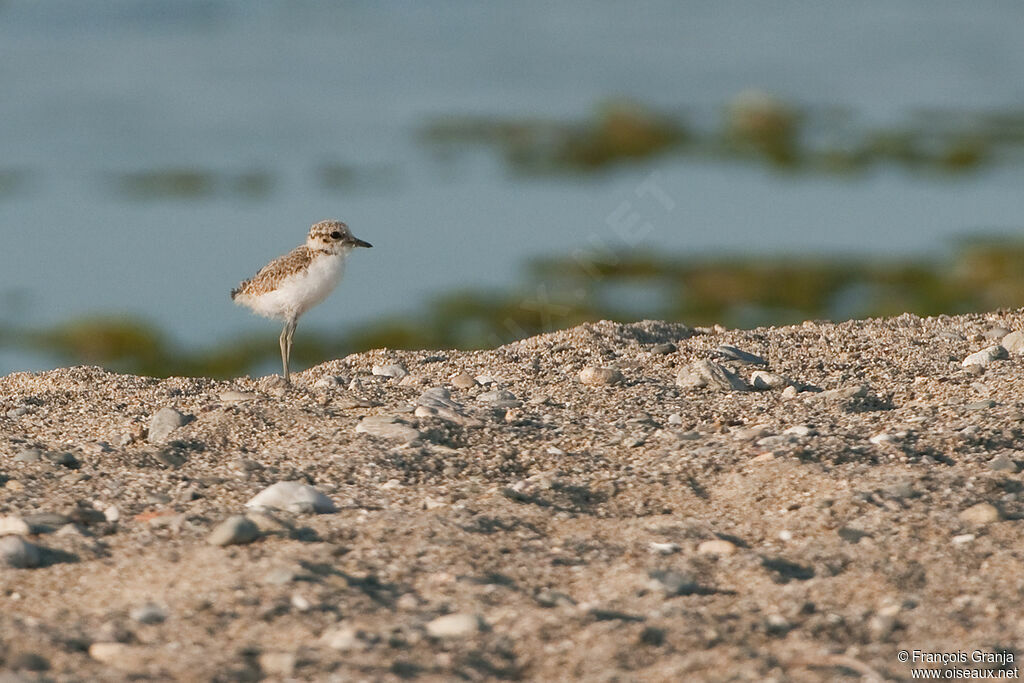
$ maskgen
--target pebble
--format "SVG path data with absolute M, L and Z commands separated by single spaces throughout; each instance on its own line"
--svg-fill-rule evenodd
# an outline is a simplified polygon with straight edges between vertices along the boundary
M 355 628 L 348 626 L 340 626 L 324 632 L 320 639 L 320 643 L 332 649 L 343 651 L 354 649 L 358 644 L 358 633 Z
M 6 536 L 10 535 L 21 536 L 25 536 L 31 534 L 31 527 L 23 518 L 16 516 L 8 515 L 10 516 L 0 516 L 0 536 Z
M 683 424 L 682 416 L 678 413 L 673 413 L 669 415 L 667 420 L 669 425 L 678 426 Z
M 299 514 L 316 513 L 334 513 L 337 509 L 333 502 L 325 495 L 314 487 L 298 481 L 282 481 L 269 486 L 247 502 L 245 506 L 256 508 L 268 508 L 284 510 Z
M 507 409 L 520 407 L 522 404 L 513 393 L 506 390 L 497 389 L 482 393 L 476 397 L 478 402 L 489 404 L 496 408 Z
M 149 660 L 149 651 L 146 647 L 116 642 L 99 642 L 91 644 L 88 651 L 91 658 L 109 666 L 125 671 L 144 668 Z
M 22 652 L 11 657 L 6 663 L 8 668 L 12 670 L 19 670 L 40 672 L 50 669 L 50 662 L 42 656 L 33 652 Z M 12 683 L 30 680 L 19 677 L 15 679 L 7 679 L 0 673 L 0 683 Z M 40 679 L 30 679 L 33 680 L 42 680 Z
M 240 515 L 233 515 L 224 520 L 211 531 L 207 538 L 207 542 L 212 545 L 219 546 L 248 544 L 258 539 L 261 535 L 259 527 L 253 522 L 244 516 Z
M 115 506 L 112 505 L 107 507 L 103 510 L 103 514 L 106 521 L 112 523 L 118 522 L 120 519 L 120 513 L 119 509 Z
M 864 384 L 860 384 L 807 394 L 809 398 L 827 401 L 838 401 L 856 398 L 863 398 L 869 395 L 870 389 L 868 385 Z
M 450 380 L 451 384 L 458 389 L 469 389 L 478 385 L 477 381 L 473 376 L 465 372 L 454 375 Z
M 756 446 L 769 449 L 777 449 L 792 445 L 798 442 L 799 438 L 793 435 L 769 435 L 756 440 Z
M 985 367 L 994 361 L 1004 359 L 1008 357 L 1007 349 L 1000 345 L 994 345 L 982 350 L 969 355 L 963 360 L 962 365 L 964 367 L 975 365 Z
M 243 392 L 235 390 L 229 390 L 219 394 L 219 398 L 222 402 L 229 403 L 239 403 L 254 400 L 258 398 L 258 394 L 247 392 Z
M 312 385 L 314 389 L 337 389 L 347 384 L 346 378 L 342 378 L 332 375 L 326 375 L 316 380 Z
M 960 512 L 959 517 L 964 522 L 978 526 L 990 524 L 999 521 L 1001 517 L 999 510 L 994 506 L 988 503 L 980 503 L 967 508 Z
M 467 422 L 463 405 L 451 399 L 450 391 L 442 387 L 432 387 L 423 392 L 416 402 L 417 407 L 414 414 L 419 417 L 434 416 L 454 423 L 463 423 Z
M 779 614 L 770 614 L 764 621 L 767 632 L 774 634 L 784 634 L 791 630 L 792 626 L 786 618 Z
M 54 452 L 50 453 L 45 453 L 43 457 L 51 462 L 55 465 L 65 467 L 69 469 L 76 469 L 80 467 L 80 463 L 75 456 L 67 452 Z
M 261 670 L 265 675 L 281 677 L 290 677 L 294 672 L 296 665 L 296 654 L 289 652 L 266 652 L 259 655 L 258 662 Z
M 748 427 L 731 430 L 731 435 L 735 438 L 741 440 L 750 440 L 759 439 L 770 435 L 771 431 L 768 425 L 761 424 Z
M 1004 327 L 998 326 L 990 329 L 984 332 L 982 336 L 986 339 L 993 340 L 1001 340 L 1011 333 L 1011 330 Z
M 898 440 L 894 436 L 888 433 L 883 432 L 875 435 L 869 438 L 870 443 L 877 445 L 884 445 L 892 443 Z
M 288 584 L 298 579 L 299 574 L 293 569 L 285 567 L 279 567 L 269 570 L 263 577 L 261 582 L 265 585 L 275 585 L 279 586 Z
M 41 450 L 34 448 L 27 448 L 18 452 L 13 458 L 14 462 L 38 462 L 43 458 L 43 453 Z
M 476 615 L 467 613 L 453 613 L 436 618 L 426 624 L 426 630 L 429 635 L 435 638 L 446 639 L 462 638 L 474 635 L 480 631 L 480 620 Z
M 802 437 L 813 435 L 815 432 L 813 428 L 808 425 L 796 425 L 786 429 L 782 434 L 791 435 Z
M 702 360 L 693 363 L 681 369 L 676 378 L 676 385 L 685 388 L 706 388 L 717 391 L 745 391 L 749 388 L 743 380 L 734 372 L 716 363 L 706 360 Z
M 648 573 L 655 586 L 663 590 L 667 595 L 671 596 L 690 595 L 698 591 L 700 587 L 695 577 L 691 573 L 672 570 L 659 570 Z
M 983 399 L 966 405 L 965 409 L 969 411 L 981 411 L 988 410 L 997 406 L 998 405 L 996 401 L 992 399 Z
M 154 444 L 161 443 L 176 429 L 186 424 L 188 418 L 182 413 L 173 408 L 167 407 L 163 407 L 154 414 L 150 422 L 148 438 L 149 442 Z
M 25 515 L 23 518 L 29 524 L 32 529 L 32 533 L 48 533 L 66 525 L 72 521 L 70 517 L 57 513 L 42 512 Z
M 783 399 L 787 399 L 787 400 L 795 398 L 798 396 L 798 390 L 795 386 L 791 385 L 784 388 L 781 395 Z
M 355 432 L 364 433 L 381 438 L 396 439 L 407 442 L 413 441 L 421 437 L 420 432 L 395 416 L 379 415 L 364 417 L 355 428 Z
M 736 550 L 736 546 L 732 543 L 723 539 L 712 539 L 700 543 L 697 548 L 698 554 L 713 555 L 732 555 Z
M 670 542 L 650 542 L 649 547 L 650 551 L 657 554 L 668 555 L 676 553 L 682 548 L 678 544 Z
M 659 343 L 651 347 L 650 353 L 657 355 L 667 355 L 677 351 L 677 346 L 673 343 L 669 342 L 667 343 Z
M 498 384 L 497 379 L 492 376 L 482 374 L 475 377 L 476 382 L 480 385 Z
M 738 361 L 744 364 L 767 365 L 767 361 L 763 358 L 755 354 L 749 353 L 731 345 L 721 345 L 716 348 L 714 353 L 730 360 Z
M 1017 465 L 1011 458 L 1004 454 L 999 454 L 992 458 L 988 463 L 989 468 L 993 470 L 993 471 L 1015 473 L 1019 471 L 1019 467 Z
M 1020 331 L 1014 331 L 1003 337 L 1000 345 L 1012 354 L 1024 354 L 1024 332 Z
M 390 377 L 392 378 L 401 379 L 405 377 L 409 374 L 407 370 L 402 364 L 394 363 L 395 364 L 379 365 L 374 365 L 372 368 L 372 374 L 378 376 Z
M 129 611 L 129 615 L 131 619 L 139 623 L 146 624 L 155 624 L 164 622 L 167 618 L 167 614 L 165 610 L 159 606 L 153 603 L 147 603 Z
M 781 389 L 793 385 L 793 382 L 785 376 L 766 371 L 754 371 L 751 377 L 751 386 L 756 389 L 763 390 Z
M 39 566 L 41 560 L 39 548 L 33 544 L 26 541 L 20 536 L 9 535 L 0 537 L 0 566 L 15 568 L 33 568 Z
M 961 535 L 956 535 L 951 538 L 951 542 L 955 545 L 961 545 L 973 542 L 976 538 L 976 534 L 959 534 Z
M 623 380 L 623 375 L 619 370 L 611 368 L 597 367 L 588 366 L 579 372 L 579 379 L 582 384 L 589 385 L 611 385 L 619 383 Z

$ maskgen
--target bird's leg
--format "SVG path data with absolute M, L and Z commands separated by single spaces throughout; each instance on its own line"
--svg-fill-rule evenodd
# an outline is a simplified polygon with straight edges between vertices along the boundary
M 290 354 L 288 334 L 291 323 L 289 322 L 285 324 L 279 339 L 283 368 L 283 375 L 285 383 L 290 383 L 288 364 L 288 360 Z
M 293 336 L 297 326 L 297 320 L 293 320 L 290 324 L 287 341 L 287 348 L 289 360 L 293 345 Z
M 282 348 L 284 367 L 284 378 L 286 383 L 290 382 L 288 367 L 293 344 L 293 338 L 294 332 L 297 326 L 297 320 L 293 319 L 287 322 L 282 333 L 282 340 L 283 348 Z

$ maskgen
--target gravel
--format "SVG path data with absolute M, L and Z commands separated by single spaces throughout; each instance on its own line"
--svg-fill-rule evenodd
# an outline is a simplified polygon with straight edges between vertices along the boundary
M 370 351 L 295 373 L 292 387 L 270 378 L 144 378 L 81 367 L 0 377 L 0 571 L 0 668 L 13 669 L 21 652 L 37 654 L 51 680 L 763 680 L 910 679 L 910 668 L 894 656 L 902 648 L 942 652 L 996 650 L 1024 639 L 1024 624 L 1016 615 L 1024 502 L 1024 356 L 1015 351 L 984 366 L 961 367 L 964 358 L 990 344 L 1013 345 L 990 330 L 1024 330 L 1024 311 L 807 324 L 754 330 L 696 329 L 662 322 L 590 324 L 481 351 Z M 186 418 L 155 444 L 145 434 L 163 407 Z M 618 370 L 625 380 L 596 386 L 580 382 L 585 368 Z M 748 391 L 760 372 L 791 380 L 784 388 Z M 410 373 L 400 380 L 373 374 L 373 368 L 399 364 Z M 228 545 L 207 542 L 227 519 Z M 730 346 L 767 362 L 754 365 L 721 348 Z M 245 508 L 273 488 L 275 503 Z M 321 496 L 331 504 L 331 513 L 316 514 Z M 34 679 L 29 666 L 14 675 Z

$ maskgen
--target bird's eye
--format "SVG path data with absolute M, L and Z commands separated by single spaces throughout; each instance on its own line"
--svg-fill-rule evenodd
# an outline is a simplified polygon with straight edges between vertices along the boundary
M 342 235 L 339 231 L 335 231 L 330 234 L 331 238 L 336 240 L 341 239 Z

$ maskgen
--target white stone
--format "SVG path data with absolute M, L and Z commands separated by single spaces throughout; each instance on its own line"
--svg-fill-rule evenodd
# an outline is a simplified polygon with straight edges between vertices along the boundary
M 219 546 L 247 544 L 259 538 L 261 534 L 259 527 L 252 521 L 241 515 L 233 515 L 224 520 L 213 529 L 207 538 L 207 542 L 212 545 Z
M 334 503 L 326 496 L 314 487 L 304 483 L 295 481 L 276 482 L 262 491 L 247 502 L 245 506 L 253 508 L 267 508 L 291 511 L 297 513 L 331 513 L 337 511 Z
M 592 367 L 588 366 L 579 372 L 579 379 L 582 384 L 589 385 L 610 385 L 620 383 L 623 379 L 623 375 L 619 370 L 611 368 L 597 367 Z
M 685 388 L 707 388 L 719 391 L 745 391 L 749 389 L 745 382 L 732 371 L 712 361 L 702 360 L 693 363 L 681 369 L 676 378 L 676 385 Z
M 696 551 L 700 554 L 715 555 L 732 555 L 736 550 L 736 546 L 732 543 L 723 539 L 712 539 L 699 544 Z
M 324 632 L 320 639 L 320 643 L 332 649 L 343 651 L 354 649 L 359 644 L 358 633 L 355 628 L 348 626 L 340 626 Z
M 149 428 L 148 440 L 152 443 L 162 443 L 176 429 L 186 424 L 187 418 L 184 414 L 172 408 L 167 407 L 163 407 L 154 414 L 151 420 Z
M 23 518 L 16 516 L 0 516 L 0 536 L 14 535 L 19 536 L 28 536 L 31 532 L 30 526 Z
M 121 670 L 134 670 L 146 667 L 150 659 L 150 651 L 145 647 L 116 642 L 96 642 L 89 647 L 89 656 L 96 661 Z
M 290 677 L 294 672 L 296 664 L 296 654 L 289 652 L 266 652 L 259 655 L 258 661 L 261 671 L 265 674 L 271 676 Z
M 1024 354 L 1024 332 L 1020 331 L 1014 331 L 1003 337 L 1000 345 L 1010 353 L 1015 355 Z
M 465 613 L 456 613 L 442 616 L 430 621 L 426 626 L 426 630 L 429 636 L 443 639 L 468 637 L 480 631 L 480 620 L 476 615 Z
M 233 390 L 229 390 L 219 394 L 220 400 L 226 403 L 239 403 L 254 400 L 258 398 L 258 394 Z
M 382 376 L 400 379 L 404 378 L 409 374 L 407 370 L 403 365 L 396 363 L 392 364 L 382 365 L 374 365 L 372 368 L 372 374 L 378 376 Z
M 979 503 L 960 512 L 959 516 L 961 520 L 969 524 L 981 526 L 1000 521 L 1001 516 L 999 510 L 994 506 L 988 503 Z
M 791 380 L 781 375 L 775 373 L 764 371 L 754 371 L 751 376 L 751 385 L 756 389 L 763 390 L 782 389 L 793 384 Z
M 807 425 L 796 425 L 785 430 L 783 434 L 801 437 L 813 435 L 814 429 Z
M 967 367 L 972 365 L 985 366 L 996 360 L 1006 359 L 1008 356 L 1007 350 L 1001 345 L 994 345 L 982 350 L 968 355 L 962 362 L 962 367 Z
M 378 415 L 364 417 L 355 428 L 356 433 L 363 433 L 382 438 L 395 439 L 408 442 L 418 439 L 421 435 L 419 431 L 394 416 Z
M 670 542 L 652 542 L 648 545 L 652 553 L 667 555 L 676 553 L 681 549 L 678 544 Z
M 38 547 L 26 541 L 20 536 L 9 535 L 0 537 L 0 567 L 5 566 L 15 568 L 34 568 L 40 564 L 41 559 Z

